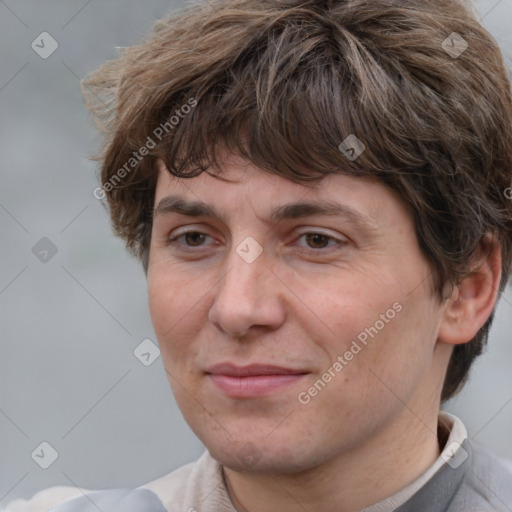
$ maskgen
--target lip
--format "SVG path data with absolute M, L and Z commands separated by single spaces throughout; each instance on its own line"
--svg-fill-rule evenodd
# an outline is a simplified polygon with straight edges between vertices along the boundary
M 208 369 L 206 373 L 215 386 L 226 395 L 233 398 L 247 398 L 265 396 L 271 394 L 299 381 L 310 372 L 300 369 L 296 369 L 264 364 L 254 364 L 243 366 L 238 366 L 231 363 L 221 363 Z
M 231 376 L 234 377 L 243 377 L 269 375 L 295 375 L 309 373 L 308 371 L 300 369 L 296 369 L 267 364 L 255 363 L 243 366 L 239 366 L 229 362 L 224 362 L 215 365 L 207 369 L 206 373 Z

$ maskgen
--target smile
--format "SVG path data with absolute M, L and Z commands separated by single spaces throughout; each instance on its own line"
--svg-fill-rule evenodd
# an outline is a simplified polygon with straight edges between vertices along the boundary
M 269 395 L 295 383 L 299 382 L 306 374 L 287 374 L 265 375 L 255 375 L 242 377 L 216 374 L 208 374 L 208 376 L 218 389 L 231 398 L 244 398 L 259 397 Z

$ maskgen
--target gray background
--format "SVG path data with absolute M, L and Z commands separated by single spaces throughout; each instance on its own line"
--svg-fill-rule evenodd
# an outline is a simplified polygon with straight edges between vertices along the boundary
M 160 358 L 146 367 L 133 354 L 134 349 L 146 338 L 156 341 L 148 312 L 145 276 L 139 263 L 127 255 L 122 242 L 112 236 L 106 211 L 92 193 L 97 184 L 96 165 L 87 158 L 99 140 L 83 107 L 78 82 L 85 74 L 118 53 L 114 47 L 131 45 L 148 32 L 154 21 L 184 3 L 160 0 L 90 1 L 0 0 L 1 73 L 0 78 L 0 177 L 0 325 L 2 335 L 0 365 L 0 505 L 18 497 L 29 497 L 39 490 L 54 485 L 77 485 L 88 489 L 140 485 L 197 458 L 204 449 L 183 420 L 173 398 Z M 510 287 L 501 299 L 486 356 L 481 357 L 464 392 L 447 407 L 464 420 L 471 437 L 501 454 L 512 458 L 512 343 L 512 295 Z M 477 2 L 483 23 L 497 39 L 505 53 L 508 67 L 512 66 L 512 0 Z M 47 469 L 40 468 L 30 455 L 45 440 L 57 450 L 60 457 Z M 49 32 L 60 45 L 51 56 L 43 60 L 30 46 L 43 31 Z M 50 238 L 58 252 L 44 264 L 31 250 L 42 237 Z

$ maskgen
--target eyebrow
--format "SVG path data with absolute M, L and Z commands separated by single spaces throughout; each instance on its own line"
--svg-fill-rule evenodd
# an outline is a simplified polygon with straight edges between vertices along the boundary
M 331 200 L 322 200 L 318 202 L 297 202 L 285 204 L 277 207 L 271 210 L 269 218 L 271 222 L 277 223 L 283 220 L 290 219 L 295 219 L 313 216 L 322 216 L 341 217 L 354 224 L 362 228 L 373 230 L 377 230 L 377 223 L 375 219 L 347 205 L 343 205 Z M 175 213 L 193 217 L 206 217 L 218 220 L 226 224 L 225 218 L 216 208 L 201 201 L 188 201 L 181 197 L 176 195 L 169 195 L 160 200 L 153 212 L 153 219 L 165 214 Z

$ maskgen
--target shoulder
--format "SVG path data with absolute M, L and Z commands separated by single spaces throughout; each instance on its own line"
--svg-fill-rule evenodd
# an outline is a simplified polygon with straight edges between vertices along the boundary
M 220 464 L 205 450 L 201 456 L 194 462 L 182 466 L 171 473 L 140 487 L 151 491 L 158 495 L 168 512 L 181 512 L 193 510 L 214 510 L 218 512 L 236 512 L 231 503 L 224 481 Z
M 8 503 L 6 506 L 0 509 L 1 511 L 16 512 L 37 512 L 50 510 L 50 509 L 58 504 L 80 495 L 84 492 L 90 492 L 87 490 L 81 490 L 74 487 L 62 486 L 55 486 L 40 491 L 33 495 L 31 499 L 27 500 L 23 499 L 17 499 Z
M 4 508 L 0 508 L 0 512 L 98 512 L 98 508 L 103 512 L 133 512 L 137 511 L 152 512 L 174 512 L 175 507 L 184 503 L 191 492 L 195 493 L 198 487 L 210 480 L 205 473 L 205 465 L 212 461 L 204 454 L 198 460 L 180 467 L 168 474 L 134 489 L 123 488 L 100 490 L 90 490 L 62 486 L 45 489 L 37 493 L 28 500 L 20 499 L 10 502 Z
M 471 442 L 471 465 L 463 485 L 459 492 L 459 497 L 464 504 L 470 502 L 473 506 L 478 505 L 483 510 L 487 511 L 506 512 L 510 511 L 509 505 L 512 503 L 512 461 L 498 456 L 482 446 L 474 442 Z
M 187 487 L 193 479 L 192 476 L 201 459 L 200 460 L 183 465 L 170 473 L 157 479 L 138 487 L 138 489 L 146 489 L 152 491 L 166 503 L 170 497 L 173 503 L 183 503 Z
M 158 496 L 153 492 L 147 489 L 131 489 L 125 488 L 89 491 L 81 491 L 75 488 L 65 488 L 61 487 L 46 489 L 36 494 L 29 500 L 18 500 L 8 504 L 6 508 L 0 510 L 8 512 L 96 512 L 100 510 L 104 512 L 167 512 Z

